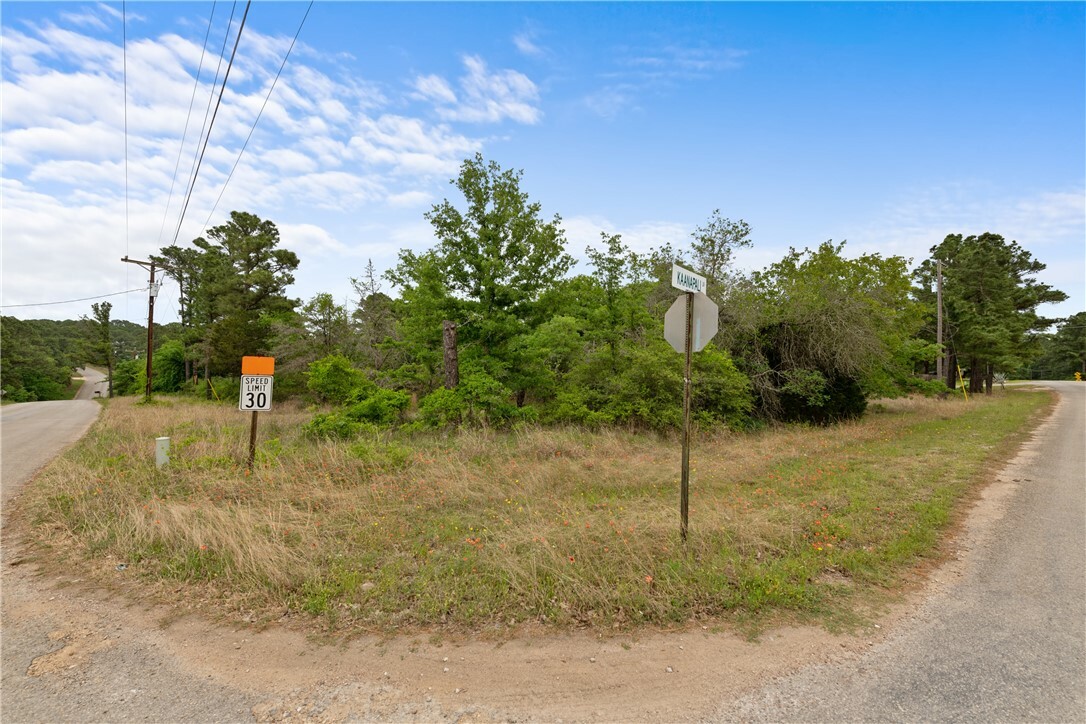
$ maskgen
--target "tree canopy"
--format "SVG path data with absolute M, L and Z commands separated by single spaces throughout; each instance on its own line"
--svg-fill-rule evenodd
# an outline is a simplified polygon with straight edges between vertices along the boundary
M 1007 241 L 999 234 L 985 233 L 980 235 L 950 234 L 939 244 L 931 248 L 931 258 L 923 263 L 917 271 L 916 276 L 928 298 L 932 296 L 936 263 L 941 261 L 943 270 L 944 307 L 948 332 L 947 347 L 952 362 L 948 367 L 948 385 L 954 387 L 953 373 L 959 364 L 969 372 L 971 392 L 990 391 L 994 371 L 1015 369 L 1040 352 L 1040 334 L 1058 321 L 1038 315 L 1040 304 L 1065 301 L 1066 294 L 1036 280 L 1036 275 L 1047 268 L 1015 241 Z

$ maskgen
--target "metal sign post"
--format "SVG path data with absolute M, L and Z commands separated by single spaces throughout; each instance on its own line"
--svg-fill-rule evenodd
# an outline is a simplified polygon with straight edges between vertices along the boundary
M 672 285 L 685 293 L 677 298 L 664 316 L 664 337 L 675 350 L 685 355 L 683 398 L 683 417 L 680 504 L 680 531 L 682 542 L 686 542 L 688 533 L 690 468 L 690 423 L 692 392 L 692 354 L 701 351 L 718 331 L 719 318 L 719 307 L 705 295 L 706 279 L 675 264 L 673 268 Z
M 243 411 L 252 411 L 247 469 L 251 473 L 255 462 L 258 415 L 259 411 L 270 411 L 272 407 L 272 396 L 274 365 L 274 357 L 265 357 L 245 356 L 242 360 L 242 372 L 239 407 Z
M 694 292 L 686 292 L 685 364 L 684 379 L 683 406 L 682 455 L 681 470 L 680 513 L 681 518 L 680 529 L 681 540 L 685 543 L 687 539 L 688 525 L 689 491 L 689 464 L 690 430 L 691 388 L 694 305 Z

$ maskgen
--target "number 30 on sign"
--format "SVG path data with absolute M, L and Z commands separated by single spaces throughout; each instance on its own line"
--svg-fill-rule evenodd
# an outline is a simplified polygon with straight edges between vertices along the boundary
M 272 395 L 273 377 L 269 375 L 242 375 L 241 380 L 241 387 L 239 407 L 240 411 L 270 411 L 272 407 Z

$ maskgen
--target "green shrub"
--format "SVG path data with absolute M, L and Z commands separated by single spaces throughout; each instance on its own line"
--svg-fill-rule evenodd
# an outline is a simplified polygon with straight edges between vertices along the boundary
M 784 387 L 785 391 L 781 396 L 782 419 L 792 422 L 810 422 L 818 424 L 829 424 L 862 416 L 867 406 L 867 401 L 862 388 L 858 380 L 843 376 L 825 377 L 816 372 L 804 379 L 809 382 L 817 375 L 825 381 L 816 387 L 813 383 L 801 389 L 798 385 Z
M 161 345 L 154 353 L 152 391 L 171 393 L 181 389 L 185 381 L 185 354 L 183 345 L 180 340 L 170 340 Z
M 459 424 L 464 419 L 466 406 L 455 390 L 444 388 L 438 388 L 421 400 L 419 408 L 419 418 L 424 424 L 435 427 L 443 427 Z
M 399 420 L 410 403 L 410 397 L 407 392 L 377 388 L 372 394 L 349 406 L 345 412 L 347 417 L 356 421 L 364 421 L 384 425 L 389 425 Z
M 359 388 L 365 388 L 372 385 L 362 370 L 355 368 L 349 360 L 341 354 L 333 354 L 309 364 L 307 387 L 324 401 L 342 404 L 349 402 L 353 395 L 357 396 Z
M 363 428 L 363 424 L 338 413 L 320 413 L 302 427 L 304 432 L 307 436 L 319 439 L 354 439 Z
M 420 420 L 428 426 L 437 427 L 460 424 L 475 425 L 503 425 L 514 421 L 531 419 L 536 412 L 522 412 L 511 402 L 512 394 L 510 390 L 484 371 L 476 369 L 465 374 L 455 390 L 440 388 L 432 392 L 421 401 L 419 410 Z

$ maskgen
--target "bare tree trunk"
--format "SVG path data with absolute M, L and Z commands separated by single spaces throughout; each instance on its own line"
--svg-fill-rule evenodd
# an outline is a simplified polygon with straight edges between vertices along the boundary
M 981 364 L 976 357 L 970 359 L 970 373 L 969 392 L 972 394 L 979 394 L 983 392 L 983 376 Z
M 946 386 L 951 390 L 955 390 L 957 386 L 957 362 L 956 355 L 952 353 L 948 355 L 946 362 L 945 369 L 946 372 L 945 379 Z
M 994 378 L 994 370 L 993 365 L 989 364 L 986 367 L 986 372 L 984 381 L 985 383 L 985 394 L 991 395 Z
M 443 323 L 444 362 L 445 382 L 445 387 L 449 389 L 455 389 L 459 383 L 457 337 L 457 327 L 456 323 L 446 319 Z

